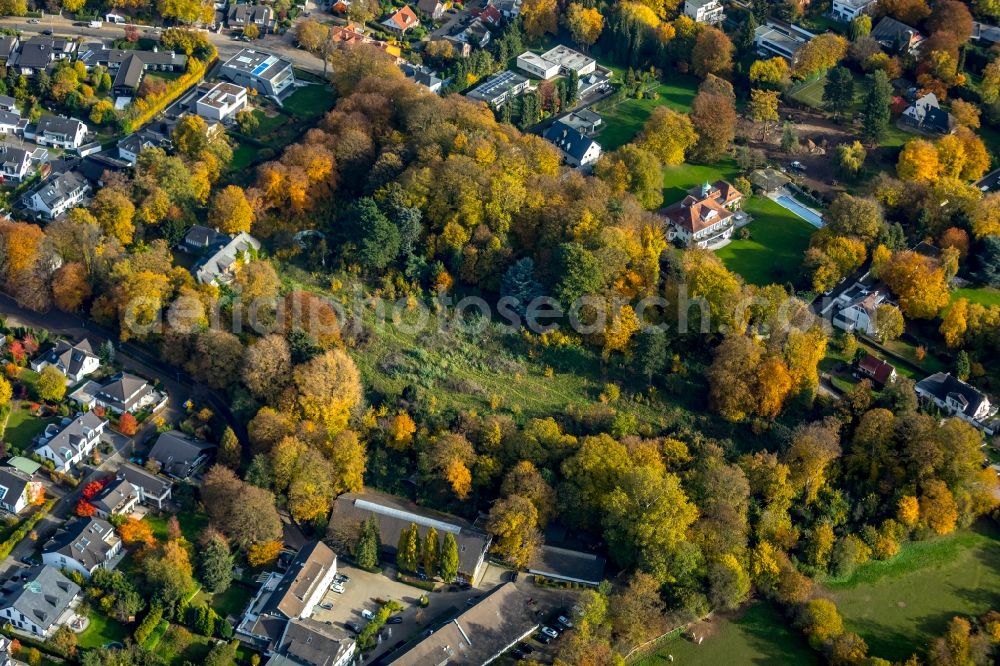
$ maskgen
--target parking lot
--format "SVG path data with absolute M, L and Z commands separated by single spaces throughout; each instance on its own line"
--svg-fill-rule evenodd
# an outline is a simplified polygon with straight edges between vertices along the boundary
M 393 600 L 403 604 L 402 623 L 386 625 L 382 632 L 384 638 L 381 644 L 368 655 L 368 659 L 373 659 L 421 632 L 440 615 L 464 609 L 469 600 L 478 597 L 483 591 L 474 589 L 462 591 L 456 586 L 446 586 L 440 591 L 431 593 L 394 580 L 395 572 L 387 566 L 385 573 L 375 574 L 338 563 L 338 572 L 350 576 L 350 581 L 343 584 L 345 589 L 343 594 L 328 590 L 319 606 L 314 609 L 313 619 L 331 624 L 350 633 L 346 626 L 347 621 L 363 627 L 367 621 L 361 615 L 362 610 L 377 611 L 382 602 Z M 419 608 L 419 597 L 426 593 L 430 602 L 427 608 Z M 322 608 L 327 604 L 331 605 L 330 609 Z

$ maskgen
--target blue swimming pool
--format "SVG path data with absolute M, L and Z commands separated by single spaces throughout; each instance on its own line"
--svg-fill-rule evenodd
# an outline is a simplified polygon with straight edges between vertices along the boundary
M 823 221 L 821 216 L 790 197 L 785 195 L 780 195 L 774 200 L 780 205 L 791 211 L 817 228 L 822 226 Z

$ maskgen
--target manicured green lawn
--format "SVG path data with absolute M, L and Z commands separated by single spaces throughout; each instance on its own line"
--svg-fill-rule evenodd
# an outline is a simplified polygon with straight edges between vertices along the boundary
M 286 115 L 279 113 L 273 115 L 269 115 L 257 108 L 253 112 L 259 123 L 255 137 L 266 137 L 288 123 L 289 119 Z
M 976 303 L 986 306 L 1000 306 L 1000 289 L 985 286 L 977 288 L 969 288 L 957 289 L 952 293 L 951 298 L 953 302 L 961 298 L 966 298 L 969 302 Z
M 1000 605 L 1000 534 L 994 524 L 984 522 L 974 527 L 943 538 L 908 544 L 897 557 L 886 562 L 868 562 L 847 580 L 828 582 L 825 586 L 832 594 L 845 621 L 845 628 L 860 634 L 869 644 L 873 656 L 902 661 L 928 643 L 931 638 L 941 634 L 952 617 L 978 615 Z
M 330 87 L 321 85 L 311 85 L 299 88 L 283 101 L 282 105 L 285 110 L 304 120 L 311 120 L 325 113 L 334 107 L 335 97 Z
M 233 583 L 226 591 L 213 596 L 211 600 L 211 606 L 220 616 L 225 618 L 230 615 L 238 615 L 244 611 L 254 594 L 253 590 L 246 586 L 235 583 Z
M 794 664 L 800 666 L 820 663 L 817 654 L 811 651 L 800 633 L 791 627 L 789 622 L 769 603 L 759 602 L 751 605 L 736 617 L 719 617 L 711 623 L 714 629 L 709 631 L 700 645 L 684 637 L 675 638 L 659 647 L 655 654 L 633 662 L 634 666 L 665 666 L 669 664 L 715 666 L 725 664 L 741 665 L 750 664 L 761 666 Z M 693 628 L 695 632 L 699 632 L 700 623 Z M 668 658 L 673 655 L 673 662 Z
M 732 182 L 739 172 L 737 165 L 732 159 L 727 158 L 711 165 L 707 165 L 684 163 L 680 165 L 665 167 L 663 171 L 664 183 L 664 206 L 669 205 L 682 199 L 691 188 L 699 186 L 707 182 L 713 182 L 720 179 Z
M 10 446 L 23 452 L 31 446 L 32 440 L 35 436 L 43 431 L 48 424 L 54 422 L 54 418 L 43 419 L 32 416 L 26 408 L 19 404 L 11 412 L 5 429 L 3 433 L 3 438 Z
M 78 637 L 78 645 L 83 648 L 99 648 L 111 643 L 123 643 L 125 638 L 130 634 L 129 630 L 124 624 L 97 611 L 92 611 L 89 616 L 90 624 Z
M 248 143 L 240 143 L 233 149 L 233 156 L 228 166 L 229 171 L 234 172 L 239 172 L 249 168 L 256 158 L 259 148 Z
M 208 525 L 208 517 L 203 514 L 188 512 L 180 512 L 177 516 L 183 536 L 192 543 L 196 541 L 200 533 Z M 155 537 L 160 540 L 167 540 L 169 515 L 159 515 L 147 514 L 144 520 L 148 521 Z
M 632 141 L 643 126 L 655 107 L 666 106 L 674 110 L 686 113 L 690 111 L 692 102 L 697 90 L 698 81 L 693 77 L 678 76 L 667 83 L 660 83 L 651 89 L 653 95 L 639 99 L 626 99 L 620 101 L 609 99 L 595 106 L 594 110 L 601 114 L 603 128 L 597 137 L 604 151 L 612 151 L 623 145 Z
M 811 236 L 816 228 L 768 198 L 753 197 L 742 206 L 754 218 L 747 228 L 752 236 L 746 240 L 737 239 L 715 252 L 729 269 L 741 275 L 748 283 L 760 285 L 793 281 L 798 274 Z

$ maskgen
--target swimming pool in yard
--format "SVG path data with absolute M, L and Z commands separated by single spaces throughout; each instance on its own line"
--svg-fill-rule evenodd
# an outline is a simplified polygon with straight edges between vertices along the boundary
M 786 195 L 780 195 L 774 199 L 778 204 L 794 213 L 796 215 L 818 228 L 822 226 L 823 222 L 821 215 L 799 203 L 791 197 Z

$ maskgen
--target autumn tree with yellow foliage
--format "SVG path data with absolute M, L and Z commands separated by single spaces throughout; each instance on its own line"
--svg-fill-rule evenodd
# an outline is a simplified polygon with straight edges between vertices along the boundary
M 880 270 L 880 278 L 884 280 L 898 300 L 900 308 L 906 317 L 918 319 L 932 319 L 948 304 L 950 297 L 945 271 L 931 259 L 915 252 L 908 250 L 894 253 L 891 259 Z
M 563 21 L 575 42 L 583 48 L 587 48 L 593 45 L 600 36 L 604 25 L 604 17 L 596 8 L 590 7 L 575 2 L 568 5 L 563 16 Z
M 657 106 L 649 116 L 636 142 L 640 147 L 656 156 L 662 164 L 669 166 L 681 164 L 685 158 L 686 151 L 695 144 L 698 138 L 690 119 L 687 115 L 672 110 L 665 106 Z

